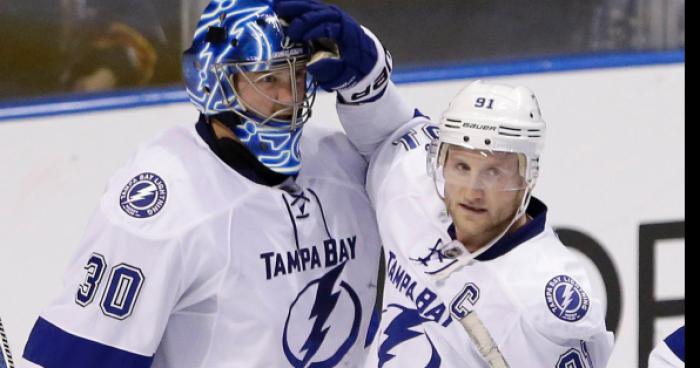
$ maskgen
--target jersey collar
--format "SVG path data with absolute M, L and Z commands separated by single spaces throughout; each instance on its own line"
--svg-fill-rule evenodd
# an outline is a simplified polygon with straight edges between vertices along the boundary
M 204 115 L 201 115 L 196 125 L 196 130 L 198 134 L 215 154 L 230 167 L 238 173 L 248 179 L 258 184 L 273 187 L 281 184 L 287 180 L 289 176 L 277 173 L 269 169 L 259 162 L 255 156 L 245 147 L 241 144 L 229 139 L 223 140 L 217 140 L 210 124 L 206 122 Z

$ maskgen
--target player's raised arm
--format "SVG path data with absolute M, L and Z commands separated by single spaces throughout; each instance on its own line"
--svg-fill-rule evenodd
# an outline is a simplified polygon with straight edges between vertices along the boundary
M 384 140 L 401 126 L 414 117 L 414 110 L 402 100 L 390 78 L 392 69 L 391 56 L 374 34 L 362 26 L 342 10 L 335 6 L 325 4 L 315 0 L 278 0 L 274 9 L 281 17 L 289 22 L 289 35 L 292 41 L 310 43 L 315 50 L 308 65 L 308 70 L 324 90 L 337 92 L 337 108 L 341 122 L 348 136 L 364 157 L 369 158 Z

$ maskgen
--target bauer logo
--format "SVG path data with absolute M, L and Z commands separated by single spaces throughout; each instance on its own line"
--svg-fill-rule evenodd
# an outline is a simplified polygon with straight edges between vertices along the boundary
M 488 125 L 473 123 L 465 123 L 464 126 L 465 128 L 472 129 L 483 130 L 490 131 L 494 131 L 498 128 L 497 127 Z
M 588 311 L 590 304 L 589 298 L 579 284 L 570 277 L 565 275 L 560 275 L 550 280 L 545 289 L 545 296 L 547 304 L 551 312 L 559 319 L 569 322 L 575 322 L 583 318 Z
M 362 316 L 362 308 L 360 300 L 356 292 L 340 276 L 346 263 L 343 263 L 328 272 L 320 278 L 312 281 L 300 292 L 290 307 L 284 328 L 283 343 L 284 352 L 292 367 L 297 368 L 304 368 L 311 367 L 324 368 L 337 367 L 342 360 L 355 343 L 358 337 Z
M 167 199 L 167 188 L 165 183 L 158 175 L 151 173 L 142 173 L 131 179 L 121 191 L 119 202 L 122 210 L 130 216 L 136 218 L 149 218 L 161 211 Z

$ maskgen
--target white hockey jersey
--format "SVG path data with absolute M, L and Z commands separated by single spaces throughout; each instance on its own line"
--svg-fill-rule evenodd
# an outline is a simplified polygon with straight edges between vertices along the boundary
M 367 190 L 376 212 L 385 253 L 386 269 L 381 320 L 367 367 L 489 367 L 460 321 L 470 315 L 480 319 L 509 367 L 536 368 L 597 368 L 605 366 L 612 349 L 612 333 L 605 331 L 605 311 L 600 301 L 592 292 L 588 278 L 583 268 L 546 223 L 546 207 L 537 199 L 532 199 L 527 213 L 533 219 L 525 226 L 503 238 L 473 262 L 439 282 L 432 276 L 454 263 L 448 249 L 455 235 L 444 205 L 426 171 L 426 150 L 431 139 L 437 136 L 439 129 L 424 118 L 418 117 L 407 124 L 386 141 L 373 155 L 368 175 Z M 459 252 L 467 252 L 463 246 L 457 244 Z
M 656 346 L 649 355 L 648 368 L 681 368 L 685 367 L 685 325 L 675 331 Z
M 132 160 L 111 179 L 77 253 L 70 264 L 61 295 L 43 311 L 32 332 L 24 352 L 25 367 L 93 368 L 174 367 L 192 368 L 243 367 L 356 367 L 365 359 L 367 334 L 376 297 L 376 281 L 380 247 L 375 218 L 364 189 L 366 164 L 344 135 L 311 126 L 305 129 L 302 145 L 303 168 L 296 181 L 299 190 L 289 191 L 250 182 L 218 158 L 192 126 L 172 128 L 141 148 Z

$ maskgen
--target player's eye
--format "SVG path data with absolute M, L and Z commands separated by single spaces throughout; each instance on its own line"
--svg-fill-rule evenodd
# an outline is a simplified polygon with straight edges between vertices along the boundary
M 277 79 L 275 75 L 271 74 L 264 74 L 255 79 L 255 83 L 258 84 L 273 84 L 277 82 Z
M 469 165 L 465 163 L 460 162 L 455 165 L 456 170 L 460 172 L 468 172 L 470 169 Z
M 276 82 L 276 78 L 272 75 L 267 75 L 269 76 L 264 76 L 261 80 L 262 82 L 267 83 L 274 83 Z
M 502 171 L 500 169 L 496 168 L 489 168 L 486 172 L 486 173 L 488 176 L 493 178 L 498 177 L 502 174 Z

